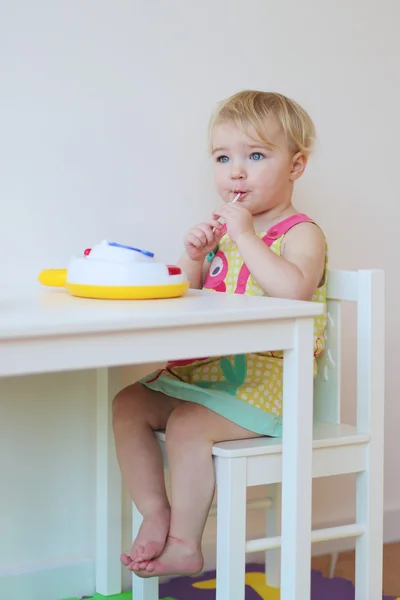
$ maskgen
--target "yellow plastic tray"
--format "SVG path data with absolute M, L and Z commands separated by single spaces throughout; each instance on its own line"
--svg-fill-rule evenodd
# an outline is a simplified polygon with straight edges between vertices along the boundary
M 157 299 L 179 297 L 185 294 L 189 287 L 189 282 L 166 285 L 140 286 L 101 286 L 77 284 L 72 284 L 67 282 L 67 269 L 50 269 L 41 271 L 38 277 L 40 284 L 51 287 L 63 287 L 73 296 L 85 298 L 113 300 Z

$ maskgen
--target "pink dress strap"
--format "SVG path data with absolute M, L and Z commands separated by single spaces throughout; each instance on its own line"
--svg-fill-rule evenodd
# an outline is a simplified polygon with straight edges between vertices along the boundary
M 274 241 L 278 239 L 284 235 L 292 228 L 296 225 L 303 222 L 310 222 L 313 220 L 305 214 L 296 214 L 289 217 L 278 223 L 270 228 L 266 234 L 262 239 L 268 246 L 272 245 Z

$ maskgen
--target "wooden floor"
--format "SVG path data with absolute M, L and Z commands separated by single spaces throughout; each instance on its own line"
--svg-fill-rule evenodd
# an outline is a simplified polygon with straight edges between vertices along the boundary
M 384 545 L 383 574 L 383 594 L 400 598 L 400 543 Z M 354 584 L 354 575 L 355 569 L 354 552 L 340 553 L 335 573 L 335 576 L 351 580 Z M 329 576 L 330 556 L 314 557 L 312 563 L 313 569 L 320 571 L 326 576 Z

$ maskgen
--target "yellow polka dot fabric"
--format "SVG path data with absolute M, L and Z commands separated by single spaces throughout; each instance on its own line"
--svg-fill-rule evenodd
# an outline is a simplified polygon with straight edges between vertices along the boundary
M 203 404 L 242 426 L 253 431 L 267 435 L 281 435 L 282 398 L 283 352 L 264 352 L 235 356 L 217 357 L 169 363 L 166 368 L 143 382 L 148 386 L 174 396 Z M 218 292 L 235 293 L 242 293 L 261 296 L 266 295 L 249 272 L 236 247 L 226 233 L 221 241 L 210 266 L 204 287 Z M 326 324 L 326 314 L 315 319 L 314 336 L 314 357 L 320 356 L 324 349 L 324 335 Z M 326 304 L 327 268 L 320 286 L 313 296 L 312 301 Z M 274 253 L 279 255 L 284 234 L 266 242 Z M 259 232 L 258 236 L 265 241 L 268 234 Z

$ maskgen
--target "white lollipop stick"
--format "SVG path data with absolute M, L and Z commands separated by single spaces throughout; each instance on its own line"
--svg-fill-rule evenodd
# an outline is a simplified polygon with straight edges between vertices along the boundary
M 239 192 L 232 201 L 232 203 L 234 203 L 240 198 L 241 194 L 240 192 Z

